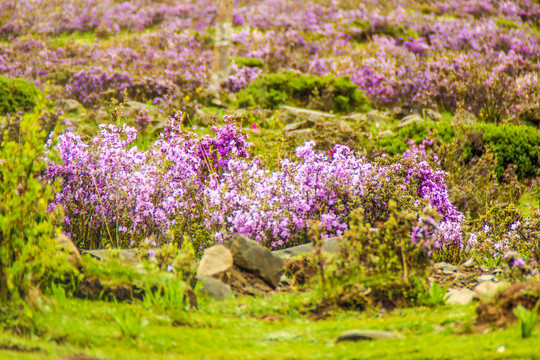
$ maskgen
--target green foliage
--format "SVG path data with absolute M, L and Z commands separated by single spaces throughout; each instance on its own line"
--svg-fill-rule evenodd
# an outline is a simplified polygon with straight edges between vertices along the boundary
M 447 294 L 448 286 L 444 287 L 444 288 L 440 286 L 437 282 L 433 282 L 428 291 L 423 294 L 420 299 L 421 303 L 427 306 L 440 306 L 444 305 L 449 297 L 449 294 Z
M 7 78 L 0 75 L 0 114 L 16 113 L 21 110 L 28 112 L 33 110 L 41 95 L 40 91 L 35 84 L 19 78 Z
M 537 324 L 540 319 L 538 312 L 540 305 L 540 299 L 536 304 L 534 308 L 531 310 L 526 309 L 521 303 L 515 309 L 514 307 L 513 312 L 518 319 L 519 319 L 521 331 L 521 336 L 523 339 L 531 337 L 533 331 Z
M 158 308 L 163 310 L 174 309 L 185 309 L 187 297 L 185 296 L 186 284 L 180 280 L 170 280 L 157 286 L 147 286 L 145 289 L 145 293 L 143 303 L 147 308 Z
M 483 133 L 483 139 L 486 145 L 492 146 L 498 158 L 498 163 L 495 171 L 500 181 L 503 177 L 506 169 L 510 164 L 516 165 L 516 173 L 519 179 L 536 176 L 538 174 L 540 150 L 540 130 L 529 126 L 506 124 L 497 125 L 484 123 L 485 124 L 477 124 L 473 129 Z M 469 142 L 466 146 L 470 149 L 471 145 Z
M 427 208 L 419 212 L 406 209 L 399 211 L 397 202 L 391 199 L 388 205 L 389 215 L 385 222 L 367 223 L 364 208 L 360 208 L 351 214 L 350 229 L 345 232 L 345 242 L 343 254 L 345 258 L 344 265 L 358 262 L 363 264 L 374 273 L 381 273 L 402 274 L 404 278 L 408 278 L 410 272 L 424 273 L 429 263 L 429 257 L 421 241 L 411 241 L 411 233 L 422 217 L 437 217 L 432 209 Z
M 348 77 L 337 77 L 328 75 L 320 76 L 307 75 L 291 71 L 281 71 L 283 72 L 266 74 L 261 76 L 246 88 L 240 91 L 238 95 L 238 102 L 240 106 L 245 107 L 258 105 L 264 108 L 274 109 L 283 104 L 289 104 L 297 106 L 312 108 L 325 111 L 334 111 L 338 113 L 366 110 L 370 107 L 369 100 Z
M 24 116 L 20 123 L 20 138 L 18 142 L 5 139 L 0 143 L 0 178 L 2 185 L 0 192 L 0 297 L 1 301 L 12 300 L 24 300 L 33 286 L 49 287 L 53 282 L 66 279 L 77 272 L 65 259 L 65 256 L 55 249 L 55 238 L 60 231 L 54 224 L 52 216 L 47 210 L 47 206 L 53 195 L 52 188 L 40 182 L 38 176 L 45 169 L 44 152 L 44 134 L 37 128 L 39 113 Z
M 390 155 L 396 155 L 401 154 L 409 148 L 409 141 L 413 140 L 417 145 L 425 139 L 429 137 L 435 138 L 443 143 L 447 143 L 451 142 L 455 134 L 454 126 L 448 121 L 445 120 L 438 122 L 425 121 L 421 122 L 414 122 L 407 126 L 401 128 L 396 132 L 394 137 L 382 137 L 375 140 L 373 144 L 376 149 L 380 149 L 384 152 Z
M 130 311 L 126 310 L 119 310 L 111 314 L 120 331 L 122 336 L 126 338 L 135 339 L 141 337 L 143 330 L 148 326 L 149 322 L 145 319 L 137 312 Z
M 252 67 L 257 67 L 262 68 L 264 65 L 264 61 L 258 58 L 235 57 L 234 57 L 230 59 L 236 63 L 236 64 L 244 66 L 254 68 Z

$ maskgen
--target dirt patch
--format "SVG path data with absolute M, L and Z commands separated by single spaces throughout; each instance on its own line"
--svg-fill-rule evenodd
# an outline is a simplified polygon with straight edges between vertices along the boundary
M 138 299 L 142 300 L 144 291 L 130 284 L 106 284 L 99 279 L 94 277 L 86 277 L 79 285 L 74 294 L 76 297 L 93 300 L 114 298 L 117 301 L 131 301 L 134 299 Z
M 311 279 L 316 276 L 318 271 L 316 266 L 310 262 L 308 258 L 301 259 L 285 259 L 285 274 L 293 278 L 296 285 L 304 285 Z
M 60 358 L 63 360 L 100 360 L 100 359 L 94 356 L 85 354 L 74 354 L 70 355 L 65 355 Z
M 4 350 L 16 352 L 30 353 L 41 352 L 41 349 L 37 347 L 26 347 L 20 346 L 16 344 L 0 344 L 0 350 Z
M 488 302 L 481 302 L 476 309 L 477 315 L 476 323 L 480 331 L 483 329 L 491 327 L 505 327 L 515 322 L 517 319 L 513 312 L 514 308 L 521 304 L 527 309 L 532 310 L 540 298 L 540 281 L 530 281 L 530 282 L 514 284 L 496 295 L 492 301 Z

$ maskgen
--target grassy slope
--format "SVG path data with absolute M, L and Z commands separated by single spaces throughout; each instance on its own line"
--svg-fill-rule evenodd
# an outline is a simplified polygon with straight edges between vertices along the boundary
M 20 349 L 40 348 L 38 352 L 0 351 L 0 359 L 47 359 L 69 354 L 90 354 L 105 359 L 397 359 L 540 359 L 540 335 L 537 331 L 531 339 L 521 340 L 518 325 L 503 330 L 481 334 L 460 335 L 463 329 L 471 328 L 474 317 L 474 306 L 435 309 L 423 308 L 399 310 L 389 314 L 348 312 L 334 314 L 331 318 L 320 321 L 311 321 L 297 311 L 305 295 L 282 294 L 260 299 L 241 298 L 222 303 L 203 301 L 200 311 L 178 312 L 144 308 L 140 302 L 132 305 L 76 300 L 48 304 L 49 311 L 37 316 L 40 337 L 16 337 L 7 333 L 0 337 L 0 349 L 17 344 Z M 400 332 L 406 338 L 397 340 L 334 344 L 333 340 L 340 332 L 355 328 L 379 329 Z M 122 336 L 114 315 L 128 310 L 130 317 L 149 322 L 137 338 Z M 174 320 L 185 325 L 172 326 Z M 496 352 L 503 345 L 505 352 Z

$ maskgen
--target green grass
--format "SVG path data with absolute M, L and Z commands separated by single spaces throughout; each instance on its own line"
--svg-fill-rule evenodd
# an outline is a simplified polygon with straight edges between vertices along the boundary
M 394 359 L 539 359 L 540 349 L 540 337 L 536 331 L 531 338 L 522 340 L 517 325 L 507 329 L 483 334 L 461 334 L 463 330 L 472 327 L 475 306 L 403 309 L 387 314 L 375 311 L 365 313 L 353 312 L 336 312 L 327 320 L 311 321 L 298 310 L 313 294 L 296 294 L 281 294 L 258 299 L 240 298 L 220 303 L 201 298 L 200 311 L 146 309 L 141 302 L 122 304 L 72 299 L 60 303 L 52 302 L 44 307 L 44 312 L 34 314 L 40 336 L 20 337 L 7 333 L 0 335 L 0 349 L 39 350 L 35 352 L 0 350 L 0 359 L 53 359 L 63 355 L 83 353 L 105 359 Z M 336 344 L 334 340 L 341 332 L 356 328 L 364 328 L 400 332 L 405 338 L 394 340 Z M 505 352 L 496 352 L 503 346 Z M 128 320 L 127 324 L 119 324 Z

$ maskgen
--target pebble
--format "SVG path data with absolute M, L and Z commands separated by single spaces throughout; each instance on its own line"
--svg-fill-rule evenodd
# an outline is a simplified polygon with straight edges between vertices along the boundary
M 494 275 L 488 274 L 483 274 L 479 276 L 478 277 L 477 279 L 479 283 L 491 281 L 497 281 Z
M 452 305 L 463 305 L 461 306 L 467 305 L 471 303 L 473 299 L 473 291 L 467 288 L 457 289 L 453 288 L 447 291 L 446 298 L 446 303 Z
M 475 263 L 475 262 L 473 258 L 469 258 L 469 259 L 465 261 L 462 265 L 464 268 L 470 268 L 474 267 Z

